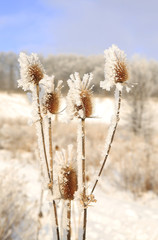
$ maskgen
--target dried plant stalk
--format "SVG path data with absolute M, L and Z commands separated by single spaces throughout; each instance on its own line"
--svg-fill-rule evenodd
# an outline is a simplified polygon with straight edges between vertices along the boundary
M 45 141 L 44 134 L 43 125 L 43 121 L 41 113 L 39 98 L 39 84 L 36 85 L 37 95 L 37 101 L 38 109 L 38 113 L 40 120 L 41 132 L 42 136 L 42 140 L 44 153 L 45 159 L 47 170 L 49 181 L 49 186 L 52 186 L 51 176 L 50 174 L 48 162 L 47 157 L 46 150 Z M 55 216 L 56 228 L 57 239 L 60 240 L 59 230 L 58 221 L 57 213 L 56 204 L 54 200 L 53 200 L 54 216 Z M 53 193 L 52 188 L 50 188 L 50 189 L 53 196 Z M 49 142 L 49 146 L 50 145 L 53 143 Z M 50 148 L 51 150 L 51 147 Z
M 112 121 L 111 126 L 110 126 L 107 138 L 107 145 L 105 153 L 105 157 L 103 161 L 102 165 L 98 174 L 98 176 L 92 189 L 91 193 L 92 195 L 96 187 L 103 170 L 108 157 L 110 152 L 112 143 L 114 139 L 115 134 L 119 120 L 120 109 L 121 105 L 121 99 L 122 91 L 117 89 L 116 87 L 115 93 L 116 107 L 115 111 L 116 111 L 114 118 Z
M 53 191 L 53 155 L 52 140 L 52 127 L 51 118 L 48 118 L 49 128 L 49 147 L 50 161 L 50 175 L 52 187 L 52 193 Z
M 42 210 L 43 200 L 43 190 L 41 187 L 40 201 L 39 205 L 38 220 L 37 232 L 36 236 L 36 240 L 40 239 L 39 238 L 39 234 L 41 227 L 41 221 L 40 220 L 43 216 Z
M 48 162 L 47 157 L 46 151 L 45 140 L 43 126 L 43 121 L 41 113 L 40 105 L 39 96 L 39 84 L 36 85 L 37 99 L 38 113 L 39 117 L 41 132 L 42 138 L 43 148 L 45 159 L 46 166 L 48 175 L 49 180 L 50 179 L 50 175 Z
M 84 210 L 83 219 L 83 240 L 87 239 L 86 238 L 86 233 L 87 217 L 87 207 L 85 202 L 86 198 L 86 172 L 85 155 L 85 119 L 81 119 L 82 131 L 82 136 L 81 134 L 82 140 L 82 176 L 83 190 L 83 194 L 82 192 Z
M 67 240 L 70 240 L 71 238 L 71 200 L 68 200 L 67 207 Z

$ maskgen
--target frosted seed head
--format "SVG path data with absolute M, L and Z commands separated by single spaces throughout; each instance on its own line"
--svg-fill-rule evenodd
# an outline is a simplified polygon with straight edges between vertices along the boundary
M 83 107 L 84 113 L 86 118 L 91 116 L 92 114 L 92 98 L 91 94 L 92 96 L 91 92 L 90 92 L 87 90 L 82 90 L 80 95 L 81 97 L 81 99 Z
M 71 166 L 64 166 L 61 170 L 59 177 L 59 188 L 61 195 L 62 199 L 67 200 L 73 200 L 74 198 L 75 192 L 76 192 L 78 188 L 77 179 L 77 174 L 75 169 Z
M 117 86 L 118 83 L 122 83 L 121 84 L 128 80 L 129 77 L 128 70 L 127 62 L 125 53 L 116 46 L 115 45 L 111 45 L 113 46 L 104 51 L 105 61 L 105 80 L 100 82 L 100 87 L 107 90 L 108 91 L 115 85 Z
M 47 113 L 48 110 L 51 114 L 57 114 L 59 110 L 60 102 L 60 97 L 58 93 L 56 92 L 52 92 L 54 93 L 47 93 L 47 96 L 46 94 L 45 99 L 43 105 L 43 112 L 46 113 Z
M 32 66 L 28 67 L 28 75 L 31 83 L 32 81 L 34 84 L 38 84 L 41 79 L 43 79 L 44 75 L 42 69 L 37 65 L 39 64 L 33 64 L 35 65 L 30 65 Z
M 125 62 L 121 62 L 118 60 L 117 64 L 115 66 L 115 83 L 122 83 L 128 80 L 128 75 L 127 64 L 126 66 Z
M 35 85 L 36 85 L 44 78 L 45 72 L 45 71 L 42 65 L 41 64 L 39 59 L 37 55 L 33 53 L 29 56 L 24 53 L 20 53 L 18 61 L 19 61 L 20 67 L 20 74 L 21 78 L 22 79 L 18 80 L 18 87 L 22 87 L 24 91 L 30 90 L 32 91 Z
M 61 96 L 61 89 L 63 85 L 62 86 L 63 81 L 61 80 L 58 81 L 56 89 L 55 87 L 54 80 L 54 76 L 52 77 L 50 77 L 45 86 L 45 94 L 43 98 L 43 113 L 46 114 L 48 112 L 52 114 L 57 114 L 59 112 Z
M 74 73 L 76 74 L 70 75 L 70 79 L 68 81 L 69 91 L 67 97 L 67 105 L 68 113 L 70 117 L 71 118 L 75 117 L 84 119 L 85 118 L 90 117 L 92 114 L 93 109 L 92 98 L 92 88 L 89 88 L 90 83 L 93 78 L 93 75 L 91 74 L 85 74 L 83 77 L 83 79 L 80 78 L 79 73 Z

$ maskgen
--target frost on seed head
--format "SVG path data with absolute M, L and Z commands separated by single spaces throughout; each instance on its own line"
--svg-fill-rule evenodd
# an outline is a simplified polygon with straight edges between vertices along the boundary
M 43 98 L 43 113 L 47 114 L 47 112 L 51 113 L 52 114 L 57 114 L 59 112 L 61 93 L 61 89 L 63 86 L 63 81 L 61 80 L 59 80 L 56 87 L 55 86 L 54 80 L 54 76 L 50 76 L 52 77 L 47 77 L 42 80 L 41 83 L 44 86 L 45 90 L 45 94 Z
M 118 88 L 122 88 L 122 83 L 126 82 L 127 81 L 129 76 L 128 71 L 126 56 L 124 52 L 125 51 L 120 50 L 116 45 L 111 45 L 113 46 L 104 51 L 105 61 L 105 80 L 100 82 L 100 87 L 109 91 L 111 87 L 113 87 L 115 84 Z
M 58 177 L 59 189 L 61 196 L 62 199 L 67 200 L 73 200 L 75 196 L 75 192 L 77 191 L 78 187 L 78 183 L 76 165 L 73 159 L 73 147 L 72 145 L 68 145 L 68 150 L 62 150 L 62 152 L 58 153 L 58 154 L 60 161 L 60 166 L 58 172 Z
M 59 188 L 61 195 L 62 199 L 67 200 L 73 200 L 78 187 L 77 182 L 77 173 L 75 169 L 71 166 L 65 165 L 61 170 L 59 178 Z
M 34 85 L 36 85 L 44 78 L 45 72 L 44 68 L 43 67 L 40 62 L 39 58 L 38 58 L 37 54 L 32 53 L 30 56 L 26 55 L 25 53 L 21 52 L 18 59 L 20 66 L 20 74 L 21 78 L 22 79 L 18 80 L 18 87 L 22 87 L 24 91 L 31 90 L 32 92 Z
M 75 117 L 84 119 L 85 118 L 90 117 L 92 114 L 93 107 L 92 104 L 92 90 L 93 86 L 91 87 L 90 88 L 90 84 L 93 78 L 93 74 L 92 73 L 88 74 L 84 74 L 82 81 L 78 72 L 75 73 L 71 75 L 70 74 L 70 79 L 66 82 L 68 82 L 69 90 L 67 97 L 67 105 L 68 113 L 70 117 L 71 118 Z

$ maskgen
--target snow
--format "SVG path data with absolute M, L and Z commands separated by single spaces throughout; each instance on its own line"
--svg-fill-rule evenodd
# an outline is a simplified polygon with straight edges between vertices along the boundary
M 88 216 L 87 235 L 87 239 L 94 240 L 98 239 L 101 240 L 150 240 L 158 240 L 158 202 L 157 196 L 150 192 L 146 194 L 140 199 L 134 199 L 132 195 L 128 192 L 120 191 L 112 186 L 110 184 L 105 178 L 104 184 L 100 184 L 98 188 L 95 193 L 95 197 L 97 198 L 97 202 L 92 206 L 88 208 Z M 31 165 L 25 165 L 25 166 L 15 159 L 10 160 L 6 160 L 4 152 L 1 156 L 0 172 L 7 168 L 11 167 L 12 165 L 16 166 L 19 170 L 20 175 L 28 181 L 26 190 L 30 198 L 38 200 L 40 192 L 40 188 L 39 175 L 38 169 Z M 47 224 L 45 221 L 43 224 Z
M 134 200 L 132 196 L 127 192 L 123 192 L 116 190 L 111 193 L 104 189 L 104 191 L 101 191 L 101 188 L 97 190 L 96 197 L 98 200 L 95 207 L 89 208 L 88 215 L 88 234 L 87 239 L 93 239 L 122 240 L 146 240 L 151 239 L 156 240 L 158 237 L 158 230 L 156 225 L 158 224 L 158 211 L 157 207 L 158 205 L 157 200 L 157 196 L 151 193 L 146 194 L 140 199 Z M 150 195 L 150 200 L 143 202 L 147 195 Z M 155 202 L 156 204 L 150 205 L 151 202 Z M 93 235 L 95 231 L 95 236 Z
M 29 102 L 27 98 L 27 96 L 19 94 L 13 94 L 1 93 L 0 96 L 0 114 L 1 120 L 3 119 L 7 119 L 7 118 L 15 120 L 15 118 L 19 117 L 17 118 L 27 119 L 30 117 L 31 113 L 31 104 L 29 104 Z

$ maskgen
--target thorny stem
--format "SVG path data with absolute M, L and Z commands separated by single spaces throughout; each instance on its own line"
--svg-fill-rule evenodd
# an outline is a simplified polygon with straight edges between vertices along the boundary
M 67 240 L 70 240 L 71 238 L 71 200 L 68 200 L 67 207 Z
M 85 157 L 85 119 L 81 119 L 82 131 L 82 175 L 83 191 L 83 197 L 82 195 L 83 199 L 84 208 L 83 221 L 83 240 L 87 239 L 86 238 L 86 233 L 87 217 L 87 207 L 85 202 L 86 196 L 86 172 Z
M 40 239 L 39 238 L 39 233 L 41 228 L 41 224 L 40 217 L 41 219 L 43 215 L 42 211 L 43 199 L 43 189 L 41 189 L 40 200 L 39 206 L 38 221 L 38 225 L 37 229 L 36 240 Z
M 109 141 L 108 147 L 105 154 L 105 158 L 104 159 L 101 167 L 97 178 L 91 192 L 92 195 L 96 187 L 99 180 L 99 176 L 100 177 L 106 162 L 110 152 L 112 143 L 114 139 L 115 134 L 119 120 L 120 109 L 121 105 L 121 99 L 122 91 L 116 89 L 115 91 L 120 91 L 118 93 L 119 94 L 118 101 L 116 104 L 117 104 L 116 107 L 117 105 L 116 114 L 116 121 L 112 131 L 112 135 L 110 130 L 109 134 L 111 134 L 110 139 L 110 143 Z M 107 136 L 107 140 L 109 137 L 110 136 Z M 118 92 L 114 93 L 116 94 L 116 93 Z
M 40 105 L 39 96 L 39 84 L 37 84 L 36 87 L 37 94 L 37 98 L 38 114 L 40 119 L 40 123 L 42 138 L 43 147 L 45 159 L 47 171 L 49 180 L 49 184 L 51 184 L 51 175 L 50 175 L 48 163 L 46 151 L 45 140 L 44 136 L 43 123 L 43 119 L 41 113 Z M 53 200 L 53 205 L 55 218 L 56 226 L 57 239 L 60 240 L 59 231 L 58 220 L 57 216 L 57 212 L 55 200 Z M 50 189 L 52 194 L 53 196 L 53 192 L 52 189 Z

